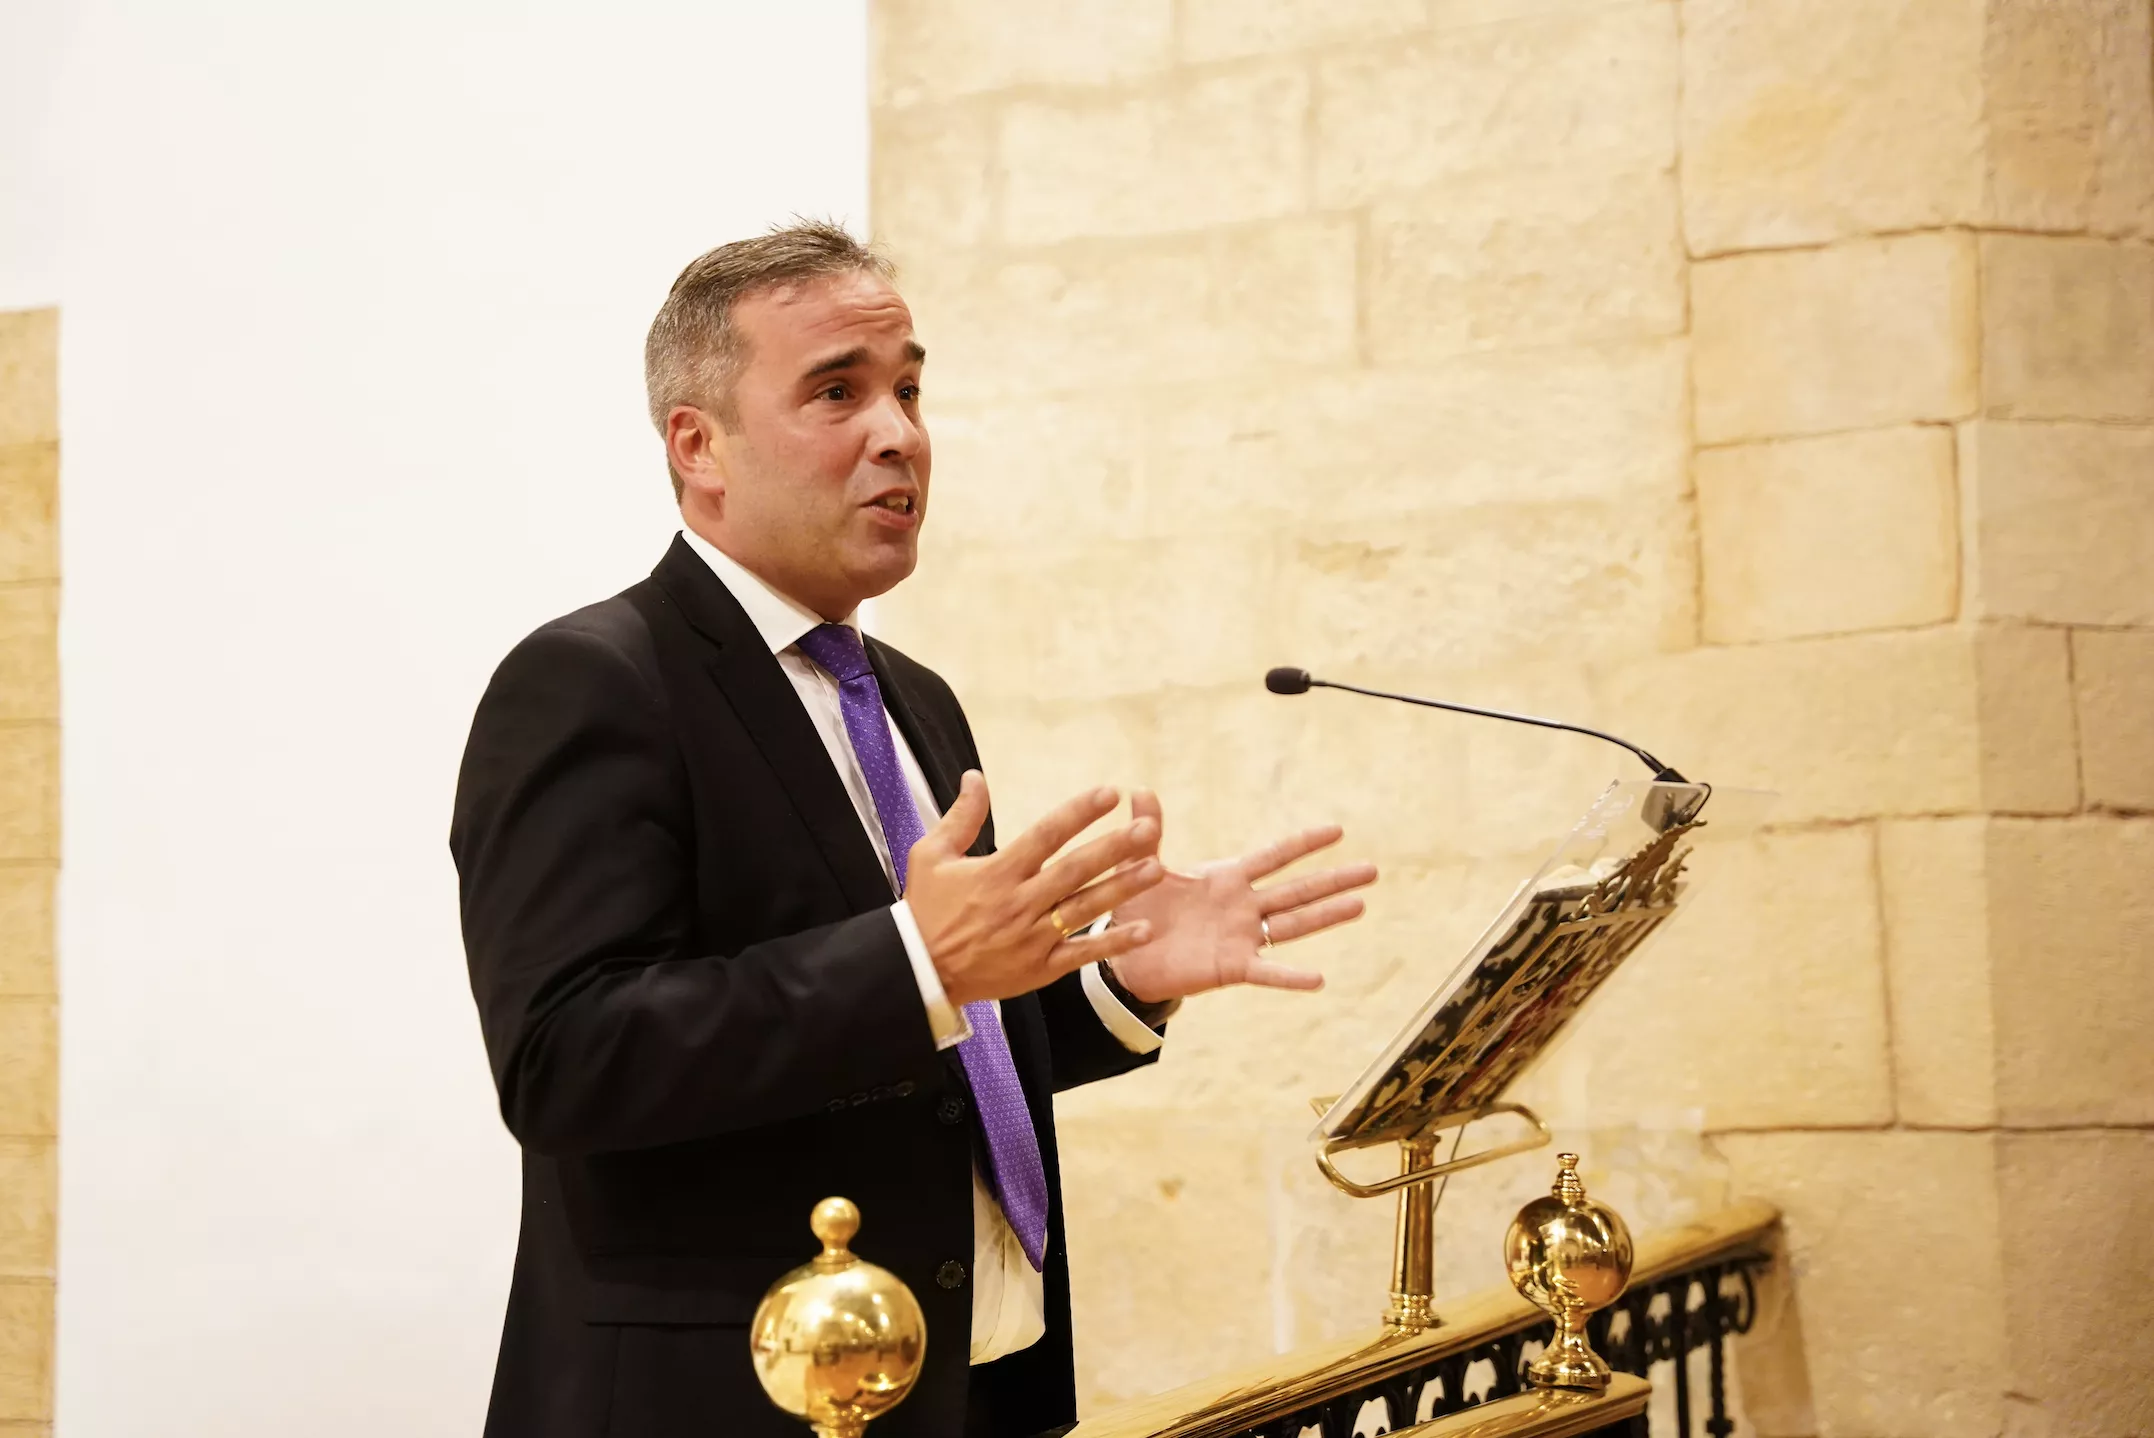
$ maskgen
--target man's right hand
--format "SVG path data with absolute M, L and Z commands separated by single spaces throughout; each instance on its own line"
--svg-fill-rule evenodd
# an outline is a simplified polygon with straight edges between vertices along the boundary
M 1148 816 L 1057 857 L 1063 846 L 1116 807 L 1120 796 L 1104 787 L 1066 801 L 998 852 L 984 857 L 967 856 L 990 810 L 986 782 L 978 771 L 965 772 L 959 795 L 939 822 L 910 850 L 905 897 L 949 999 L 954 1005 L 1031 993 L 1084 965 L 1138 948 L 1151 937 L 1148 924 L 1115 925 L 1096 935 L 1065 939 L 1061 931 L 1082 928 L 1160 882 L 1165 872 L 1157 857 L 1161 826 Z

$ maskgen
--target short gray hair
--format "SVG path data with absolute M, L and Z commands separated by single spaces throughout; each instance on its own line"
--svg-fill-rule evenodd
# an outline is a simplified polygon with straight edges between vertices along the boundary
M 650 419 L 663 437 L 669 411 L 682 404 L 709 409 L 729 430 L 739 422 L 730 389 L 746 356 L 744 340 L 731 321 L 736 302 L 755 292 L 825 276 L 865 271 L 887 280 L 895 277 L 890 261 L 833 221 L 798 218 L 761 236 L 720 245 L 694 260 L 680 274 L 650 327 L 645 344 L 645 373 Z M 677 500 L 683 487 L 679 475 L 672 475 Z

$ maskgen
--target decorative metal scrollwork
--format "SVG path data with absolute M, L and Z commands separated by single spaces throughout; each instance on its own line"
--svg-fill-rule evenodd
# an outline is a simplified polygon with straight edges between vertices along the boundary
M 1688 1358 L 1702 1348 L 1710 1353 L 1705 1438 L 1727 1438 L 1736 1426 L 1726 1410 L 1726 1339 L 1749 1331 L 1757 1313 L 1756 1275 L 1767 1261 L 1754 1255 L 1724 1259 L 1634 1288 L 1587 1323 L 1592 1345 L 1616 1370 L 1650 1378 L 1663 1366 L 1672 1370 L 1665 1380 L 1674 1392 L 1677 1432 L 1669 1438 L 1695 1438 Z M 1375 1432 L 1393 1431 L 1526 1391 L 1525 1368 L 1554 1334 L 1545 1320 L 1244 1431 L 1238 1438 L 1303 1438 L 1312 1431 L 1324 1438 L 1356 1438 L 1357 1424 L 1372 1401 L 1380 1405 L 1385 1421 Z M 1644 1415 L 1624 1425 L 1638 1438 L 1648 1438 Z

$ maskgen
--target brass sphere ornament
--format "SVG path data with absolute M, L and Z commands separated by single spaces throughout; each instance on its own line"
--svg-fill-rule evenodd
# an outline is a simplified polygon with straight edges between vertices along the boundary
M 1516 1290 L 1554 1318 L 1557 1332 L 1545 1351 L 1527 1370 L 1528 1381 L 1536 1387 L 1601 1391 L 1608 1387 L 1612 1369 L 1590 1346 L 1585 1331 L 1588 1316 L 1616 1301 L 1625 1290 L 1633 1265 L 1633 1243 L 1626 1224 L 1614 1210 L 1588 1197 L 1577 1173 L 1578 1154 L 1558 1154 L 1559 1174 L 1549 1196 L 1526 1203 L 1509 1227 L 1504 1240 L 1505 1267 Z
M 820 1438 L 861 1438 L 867 1423 L 901 1402 L 916 1380 L 924 1359 L 927 1325 L 912 1291 L 890 1271 L 858 1259 L 847 1247 L 859 1230 L 860 1214 L 853 1202 L 834 1196 L 816 1205 L 809 1224 L 824 1250 L 808 1263 L 785 1274 L 767 1291 L 752 1320 L 750 1339 L 753 1365 L 766 1392 L 777 1407 L 807 1421 Z

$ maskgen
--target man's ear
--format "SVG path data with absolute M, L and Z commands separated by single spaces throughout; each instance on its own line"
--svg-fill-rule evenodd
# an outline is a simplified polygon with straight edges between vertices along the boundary
M 726 479 L 722 430 L 714 416 L 696 406 L 676 405 L 666 415 L 665 441 L 668 459 L 673 471 L 685 488 L 695 490 L 713 499 L 722 498 Z

